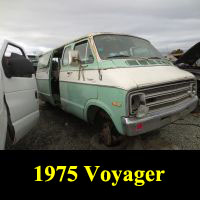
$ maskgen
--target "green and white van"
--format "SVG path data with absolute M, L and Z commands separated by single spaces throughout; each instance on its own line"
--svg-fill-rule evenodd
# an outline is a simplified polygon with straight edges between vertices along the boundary
M 107 146 L 111 145 L 116 142 L 117 135 L 133 136 L 158 129 L 190 113 L 197 105 L 198 98 L 196 94 L 196 81 L 194 76 L 190 73 L 180 69 L 164 58 L 161 55 L 147 40 L 129 35 L 124 34 L 104 33 L 91 34 L 68 43 L 60 47 L 46 53 L 40 56 L 36 76 L 39 93 L 41 99 L 54 105 L 90 123 L 95 123 L 100 130 L 101 139 Z

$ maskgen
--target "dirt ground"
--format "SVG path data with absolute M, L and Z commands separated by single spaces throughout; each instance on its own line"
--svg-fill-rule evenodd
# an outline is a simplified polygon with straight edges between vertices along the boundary
M 193 124 L 200 125 L 200 111 L 191 114 L 184 119 L 176 122 L 178 124 L 172 124 L 163 128 L 158 132 L 149 133 L 134 137 L 125 138 L 123 142 L 118 146 L 110 148 L 104 146 L 98 142 L 97 134 L 95 128 L 83 121 L 77 118 L 70 114 L 66 113 L 58 108 L 51 106 L 41 102 L 40 107 L 40 111 L 41 111 L 39 123 L 37 129 L 33 132 L 28 134 L 20 141 L 16 144 L 11 147 L 11 149 L 20 150 L 79 150 L 114 149 L 120 149 L 153 150 L 177 150 L 186 149 L 190 150 L 195 149 L 200 149 L 200 127 L 193 125 L 188 124 Z M 183 125 L 177 125 L 180 124 L 185 124 Z

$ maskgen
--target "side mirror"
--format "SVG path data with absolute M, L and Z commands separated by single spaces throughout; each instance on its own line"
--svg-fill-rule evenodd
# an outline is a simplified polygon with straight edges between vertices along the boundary
M 69 65 L 76 66 L 77 66 L 77 67 L 81 65 L 80 56 L 79 57 L 79 52 L 75 50 L 70 50 L 68 54 L 69 54 Z
M 13 57 L 11 57 L 8 62 L 7 65 L 10 76 L 11 77 L 31 77 L 35 72 L 34 68 L 32 64 L 28 59 L 23 56 L 20 56 L 16 57 L 11 58 Z

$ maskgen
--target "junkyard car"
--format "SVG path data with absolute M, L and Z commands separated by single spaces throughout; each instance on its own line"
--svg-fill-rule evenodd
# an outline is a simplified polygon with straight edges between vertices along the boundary
M 199 98 L 200 96 L 200 42 L 193 46 L 178 59 L 173 63 L 178 66 L 180 68 L 188 71 L 192 73 L 196 76 L 197 82 L 197 94 Z
M 21 139 L 21 138 L 35 127 L 39 118 L 39 104 L 37 96 L 37 86 L 35 77 L 34 73 L 34 69 L 32 65 L 28 59 L 22 47 L 18 46 L 18 45 L 8 41 L 5 41 L 0 51 L 0 109 L 0 149 L 4 149 L 6 145 L 6 139 L 10 143 L 15 143 Z
M 180 69 L 164 58 L 161 55 L 147 40 L 129 35 L 108 33 L 91 34 L 68 43 L 58 48 L 48 52 L 40 56 L 36 75 L 39 93 L 41 99 L 54 105 L 60 106 L 64 110 L 90 123 L 95 123 L 100 130 L 100 138 L 107 146 L 111 145 L 116 142 L 117 135 L 133 136 L 151 131 L 162 127 L 188 114 L 196 107 L 198 99 L 196 93 L 196 81 L 194 76 L 190 73 Z

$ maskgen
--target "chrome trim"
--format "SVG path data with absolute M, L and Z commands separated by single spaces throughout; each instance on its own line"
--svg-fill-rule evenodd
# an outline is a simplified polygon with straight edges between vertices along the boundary
M 147 99 L 160 96 L 164 95 L 173 94 L 179 92 L 186 91 L 187 89 L 187 91 L 191 88 L 189 87 L 185 87 L 177 90 L 172 90 L 166 93 L 167 92 L 161 92 L 155 93 L 151 95 L 146 95 L 146 99 Z
M 135 115 L 134 114 L 131 110 L 131 99 L 133 95 L 143 93 L 145 94 L 146 107 L 147 105 L 150 109 L 149 113 L 150 112 L 152 112 L 151 107 L 158 106 L 163 104 L 163 106 L 164 107 L 156 108 L 156 110 L 163 109 L 169 106 L 165 106 L 164 104 L 171 103 L 169 102 L 173 103 L 174 101 L 174 106 L 176 106 L 177 103 L 175 103 L 177 101 L 183 100 L 183 101 L 187 98 L 191 98 L 191 96 L 189 92 L 191 91 L 191 85 L 194 84 L 195 84 L 195 80 L 193 80 L 189 79 L 191 80 L 179 81 L 175 82 L 166 84 L 159 85 L 141 89 L 134 92 L 132 92 L 132 91 L 128 93 L 128 106 L 129 112 L 127 112 L 131 115 Z M 149 101 L 152 100 L 152 102 Z
M 133 96 L 137 96 L 144 95 L 145 96 L 145 93 L 139 92 L 137 93 L 131 94 L 129 98 L 129 101 L 131 102 L 131 100 Z M 132 111 L 132 106 L 129 102 L 129 110 L 132 115 L 136 114 Z M 145 102 L 144 102 L 146 106 L 146 99 L 147 98 L 143 99 L 145 100 Z
M 186 98 L 184 97 L 188 97 L 191 96 L 187 93 L 185 94 L 184 94 L 178 97 L 174 97 L 169 99 L 157 101 L 157 102 L 147 104 L 149 107 L 154 106 L 155 106 L 167 103 L 176 101 L 182 99 Z
M 128 136 L 133 136 L 141 134 L 155 130 L 167 125 L 187 115 L 195 109 L 198 103 L 198 98 L 199 97 L 195 96 L 193 98 L 185 100 L 174 107 L 170 108 L 172 109 L 166 108 L 161 111 L 153 112 L 155 113 L 150 113 L 145 117 L 141 119 L 138 119 L 134 117 L 122 117 L 123 133 Z M 142 124 L 143 128 L 138 130 L 137 129 L 137 124 L 141 124 L 140 123 Z

